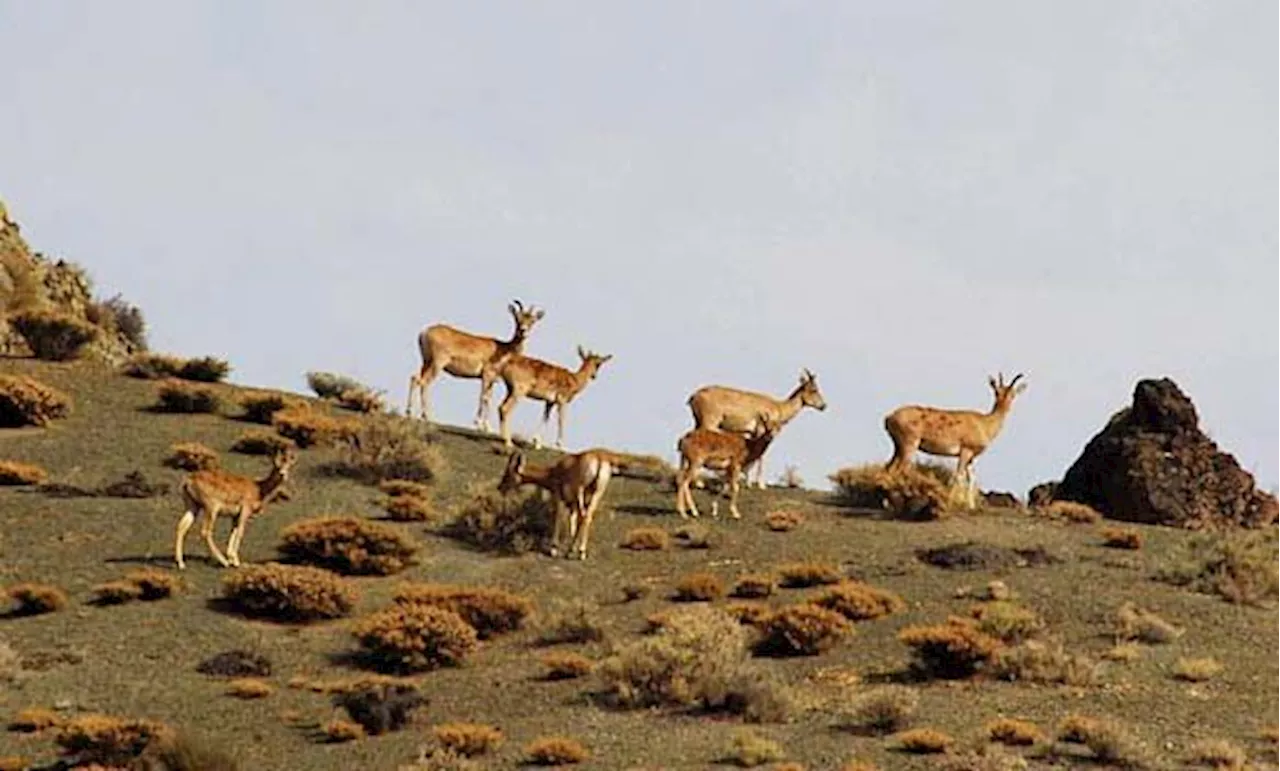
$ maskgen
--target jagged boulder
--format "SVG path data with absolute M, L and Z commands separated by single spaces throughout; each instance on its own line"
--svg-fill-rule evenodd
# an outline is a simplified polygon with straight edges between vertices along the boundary
M 113 314 L 103 309 L 103 304 L 94 300 L 90 280 L 78 266 L 64 260 L 52 260 L 32 251 L 20 233 L 20 229 L 0 201 L 0 356 L 27 356 L 31 353 L 23 337 L 5 320 L 8 313 L 39 307 L 47 307 L 89 322 L 101 328 L 101 333 L 84 351 L 87 356 L 116 366 L 144 348 L 116 326 Z
M 1052 494 L 1053 499 L 1085 503 L 1113 519 L 1199 529 L 1229 526 L 1258 527 L 1277 522 L 1277 498 L 1257 489 L 1253 476 L 1241 468 L 1233 456 L 1223 451 L 1200 430 L 1195 405 L 1170 378 L 1140 380 L 1135 387 L 1132 405 L 1119 411 L 1087 445 Z

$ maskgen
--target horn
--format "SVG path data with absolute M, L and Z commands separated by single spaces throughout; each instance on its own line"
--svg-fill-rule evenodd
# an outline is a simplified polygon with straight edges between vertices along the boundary
M 522 302 L 517 299 L 513 299 L 512 304 L 519 311 L 523 313 L 525 309 Z
M 577 352 L 581 359 L 585 359 L 589 358 L 589 352 L 586 351 L 580 343 L 577 347 Z
M 803 373 L 804 377 L 810 380 L 815 380 L 816 377 L 807 367 L 803 369 Z
M 1012 388 L 1020 379 L 1024 377 L 1023 373 L 1019 373 L 1008 383 L 1008 387 Z

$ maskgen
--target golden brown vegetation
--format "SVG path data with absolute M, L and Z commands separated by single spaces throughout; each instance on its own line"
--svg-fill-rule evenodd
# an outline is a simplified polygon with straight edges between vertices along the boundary
M 154 409 L 159 412 L 189 414 L 206 414 L 219 412 L 221 408 L 221 398 L 213 389 L 206 386 L 195 386 L 176 379 L 163 380 L 157 391 L 158 402 Z
M 759 654 L 771 656 L 811 656 L 824 652 L 854 633 L 853 625 L 842 614 L 811 604 L 806 603 L 785 607 L 771 614 L 760 623 L 761 638 L 756 647 Z
M 1080 686 L 1088 685 L 1094 682 L 1097 670 L 1097 664 L 1087 655 L 1067 652 L 1060 641 L 1028 640 L 1012 646 L 999 649 L 989 663 L 988 670 L 992 677 L 1012 681 L 1036 683 L 1057 683 Z
M 842 578 L 836 566 L 820 563 L 789 563 L 777 567 L 776 572 L 780 578 L 780 585 L 785 588 L 804 588 L 838 583 Z
M 473 489 L 473 495 L 461 508 L 453 522 L 447 528 L 448 535 L 470 544 L 483 551 L 516 554 L 538 549 L 551 535 L 552 515 L 550 506 L 537 492 L 532 490 L 522 494 L 503 495 L 492 489 L 477 492 Z
M 1203 740 L 1195 742 L 1188 749 L 1186 760 L 1189 765 L 1220 769 L 1241 770 L 1247 768 L 1249 757 L 1247 752 L 1240 746 L 1230 741 L 1220 739 L 1218 740 Z
M 436 517 L 436 512 L 428 500 L 414 496 L 403 495 L 385 498 L 379 503 L 390 520 L 398 522 L 432 522 Z
M 857 695 L 852 699 L 845 720 L 849 727 L 876 733 L 885 734 L 901 730 L 908 725 L 918 708 L 919 696 L 913 689 L 897 685 L 891 685 L 875 688 Z
M 21 709 L 13 715 L 8 725 L 9 730 L 30 733 L 40 732 L 57 726 L 62 723 L 62 717 L 56 712 L 47 708 L 37 707 Z
M 293 441 L 299 448 L 325 447 L 334 445 L 354 435 L 356 428 L 356 422 L 352 420 L 339 420 L 304 405 L 288 406 L 274 413 L 272 417 L 272 424 L 278 434 Z
M 209 447 L 197 442 L 188 442 L 173 445 L 170 449 L 170 454 L 163 463 L 170 468 L 189 471 L 196 471 L 213 469 L 219 467 L 219 458 L 217 453 Z
M 42 467 L 32 464 L 6 460 L 0 462 L 0 486 L 26 486 L 42 484 L 47 480 L 48 474 Z
M 401 571 L 413 564 L 418 545 L 407 535 L 393 526 L 352 516 L 326 516 L 296 522 L 282 530 L 279 551 L 291 560 L 326 568 L 347 575 L 390 575 Z
M 717 576 L 713 574 L 700 572 L 687 575 L 683 577 L 677 582 L 672 599 L 681 602 L 707 602 L 717 600 L 724 596 L 725 588 L 723 581 Z
M 533 765 L 553 766 L 575 764 L 583 762 L 590 757 L 590 751 L 579 742 L 570 738 L 559 736 L 537 738 L 523 746 L 524 762 Z
M 327 466 L 328 472 L 358 480 L 367 484 L 377 484 L 390 478 L 426 483 L 442 480 L 448 469 L 448 464 L 439 448 L 433 444 L 417 422 L 392 416 L 375 416 L 359 421 L 347 432 L 343 457 Z
M 123 718 L 99 714 L 85 714 L 67 721 L 60 728 L 54 741 L 68 753 L 76 755 L 81 765 L 96 763 L 106 766 L 123 766 L 132 762 L 152 743 L 173 736 L 173 730 L 161 723 L 149 719 Z
M 341 617 L 350 614 L 358 598 L 355 587 L 340 577 L 319 568 L 268 563 L 264 565 L 251 565 L 240 568 L 222 579 L 222 593 L 224 598 L 243 614 L 286 621 L 305 621 Z
M 290 449 L 296 449 L 297 445 L 293 441 L 279 435 L 262 430 L 249 430 L 240 435 L 230 447 L 231 452 L 249 455 L 269 456 Z
M 897 638 L 913 650 L 915 666 L 925 675 L 945 679 L 958 679 L 968 677 L 990 662 L 1002 645 L 999 639 L 979 631 L 976 623 L 968 619 L 959 619 L 954 617 L 941 624 L 930 626 L 913 626 L 902 629 Z
M 1173 676 L 1177 679 L 1192 682 L 1202 682 L 1212 679 L 1223 671 L 1223 665 L 1215 659 L 1210 657 L 1194 658 L 1180 657 L 1175 663 L 1172 669 Z
M 370 664 L 379 670 L 397 672 L 414 672 L 459 665 L 476 650 L 478 643 L 477 631 L 459 615 L 449 610 L 428 605 L 410 604 L 388 608 L 358 620 L 351 629 Z
M 840 469 L 828 477 L 835 486 L 840 500 L 844 505 L 855 508 L 883 509 L 901 518 L 924 520 L 940 519 L 963 506 L 963 492 L 952 483 L 950 470 L 935 464 L 911 464 L 900 469 L 886 470 L 882 464 L 870 464 Z
M 274 687 L 262 680 L 254 678 L 239 678 L 231 681 L 227 684 L 226 693 L 230 696 L 241 699 L 250 700 L 264 698 L 274 693 Z
M 426 605 L 446 609 L 456 613 L 475 629 L 481 639 L 488 639 L 494 636 L 515 631 L 523 627 L 526 620 L 533 612 L 533 603 L 525 597 L 491 587 L 464 586 L 441 584 L 404 584 L 395 592 L 394 601 L 402 605 Z
M 548 680 L 558 680 L 575 679 L 591 673 L 594 668 L 593 662 L 580 654 L 569 652 L 552 652 L 542 656 L 541 662 L 546 669 L 544 678 Z
M 793 530 L 803 523 L 804 519 L 803 515 L 799 512 L 786 510 L 770 511 L 765 517 L 765 523 L 768 528 L 775 532 L 787 532 Z
M 1182 636 L 1184 631 L 1152 612 L 1139 607 L 1131 602 L 1126 602 L 1114 613 L 1115 634 L 1118 641 L 1137 641 L 1149 644 L 1168 644 Z
M 242 419 L 251 422 L 264 425 L 272 425 L 274 416 L 278 412 L 287 408 L 296 409 L 305 409 L 305 402 L 280 392 L 262 391 L 241 396 L 240 405 L 243 410 Z
M 1109 527 L 1102 530 L 1103 545 L 1112 548 L 1131 550 L 1137 550 L 1141 549 L 1143 541 L 1142 535 L 1139 531 L 1129 528 Z
M 1036 636 L 1044 630 L 1046 624 L 1035 611 L 1008 600 L 1003 600 L 980 604 L 971 608 L 970 614 L 978 623 L 979 631 L 1000 639 L 1007 643 L 1017 643 Z
M 11 428 L 29 426 L 44 427 L 56 419 L 64 418 L 70 413 L 71 401 L 69 396 L 30 377 L 0 374 L 0 428 Z
M 619 544 L 621 548 L 639 551 L 658 551 L 667 549 L 670 543 L 670 537 L 665 530 L 655 527 L 642 527 L 629 529 Z
M 750 731 L 742 730 L 735 733 L 729 750 L 726 754 L 726 760 L 740 767 L 749 768 L 779 761 L 785 758 L 785 751 L 780 743 Z
M 349 720 L 336 719 L 326 723 L 322 730 L 327 740 L 333 743 L 343 743 L 358 740 L 366 735 L 362 726 Z
M 744 574 L 738 578 L 732 592 L 732 596 L 747 599 L 770 597 L 774 592 L 777 585 L 777 578 L 771 574 Z
M 18 331 L 37 359 L 53 361 L 65 361 L 77 358 L 86 346 L 99 338 L 99 329 L 85 320 L 51 308 L 34 308 L 10 314 L 7 319 L 12 328 Z
M 487 754 L 501 744 L 504 736 L 500 730 L 490 725 L 470 723 L 449 723 L 433 727 L 432 733 L 437 742 L 445 748 L 455 753 L 469 758 Z
M 1060 724 L 1058 730 L 1058 741 L 1083 745 L 1090 750 L 1095 760 L 1101 763 L 1125 767 L 1140 768 L 1150 765 L 1152 758 L 1150 751 L 1137 742 L 1126 729 L 1113 721 L 1074 714 L 1066 717 Z
M 838 584 L 827 590 L 812 601 L 815 605 L 837 612 L 852 621 L 859 621 L 875 619 L 905 610 L 907 604 L 897 595 L 867 584 L 849 581 Z
M 5 593 L 14 604 L 11 614 L 17 616 L 28 616 L 44 614 L 62 610 L 68 605 L 68 598 L 63 590 L 53 585 L 27 582 L 13 585 L 6 589 Z
M 134 600 L 152 601 L 167 598 L 180 591 L 182 584 L 178 577 L 168 572 L 153 568 L 142 568 L 128 572 L 123 579 L 99 584 L 93 588 L 94 597 L 93 603 L 103 605 L 120 604 Z
M 941 731 L 930 728 L 919 728 L 903 731 L 893 735 L 892 739 L 896 748 L 900 751 L 916 754 L 935 754 L 947 752 L 954 743 L 953 737 Z
M 984 727 L 984 732 L 990 741 L 1012 746 L 1031 746 L 1044 741 L 1045 735 L 1038 726 L 1031 722 L 1010 718 L 1000 718 L 987 723 Z
M 1092 524 L 1098 522 L 1102 519 L 1102 514 L 1088 505 L 1071 501 L 1053 501 L 1047 505 L 1039 507 L 1033 507 L 1032 512 L 1038 515 L 1075 524 Z

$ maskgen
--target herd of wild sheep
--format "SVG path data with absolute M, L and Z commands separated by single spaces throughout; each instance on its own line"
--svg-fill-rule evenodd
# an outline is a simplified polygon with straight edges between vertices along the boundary
M 555 411 L 558 420 L 556 447 L 563 449 L 566 409 L 612 357 L 577 348 L 581 361 L 576 371 L 523 354 L 527 338 L 546 312 L 515 300 L 507 307 L 515 326 L 508 340 L 478 335 L 444 324 L 429 325 L 417 336 L 422 365 L 410 378 L 406 415 L 412 418 L 415 393 L 423 420 L 431 420 L 427 388 L 441 373 L 482 382 L 474 425 L 488 432 L 492 388 L 500 379 L 507 391 L 499 406 L 500 434 L 506 447 L 512 447 L 510 417 L 521 397 L 543 402 L 543 428 Z M 720 385 L 701 386 L 687 400 L 695 425 L 676 442 L 681 461 L 676 478 L 677 512 L 683 517 L 699 517 L 691 489 L 696 474 L 703 469 L 721 472 L 728 489 L 730 517 L 741 518 L 737 505 L 740 477 L 755 468 L 755 483 L 763 489 L 763 456 L 776 435 L 806 406 L 821 411 L 827 407 L 813 372 L 803 369 L 798 384 L 786 398 Z M 1001 375 L 989 379 L 995 400 L 990 411 L 954 410 L 914 405 L 900 406 L 883 419 L 895 450 L 885 469 L 894 472 L 907 466 L 916 452 L 957 458 L 955 484 L 964 485 L 970 500 L 977 493 L 971 464 L 998 435 L 1016 396 L 1026 388 L 1019 374 L 1007 383 Z M 275 454 L 269 474 L 260 481 L 215 470 L 192 473 L 181 486 L 186 509 L 177 527 L 175 563 L 183 569 L 183 542 L 193 523 L 203 515 L 202 534 L 214 558 L 223 566 L 239 566 L 239 548 L 248 520 L 279 494 L 296 457 L 290 450 Z M 593 516 L 605 493 L 615 467 L 625 462 L 624 455 L 597 448 L 564 455 L 550 466 L 531 465 L 519 450 L 510 455 L 498 488 L 506 493 L 528 483 L 548 490 L 555 504 L 555 519 L 549 554 L 559 556 L 566 526 L 570 543 L 565 555 L 585 560 Z M 235 519 L 225 556 L 213 541 L 214 524 L 221 513 Z

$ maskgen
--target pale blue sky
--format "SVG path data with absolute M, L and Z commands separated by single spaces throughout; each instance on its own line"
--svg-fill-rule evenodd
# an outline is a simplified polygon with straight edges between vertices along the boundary
M 838 466 L 889 457 L 881 416 L 901 402 L 988 408 L 988 373 L 1026 371 L 1029 387 L 976 472 L 983 487 L 1018 490 L 1060 475 L 1142 376 L 1171 376 L 1194 397 L 1207 430 L 1267 487 L 1276 484 L 1280 342 L 1277 337 L 1277 3 L 1261 1 L 745 2 L 85 2 L 0 0 L 0 191 L 35 248 L 85 264 L 104 295 L 120 290 L 147 312 L 155 349 L 228 356 L 237 382 L 302 389 L 306 369 L 345 371 L 384 389 L 402 406 L 420 328 L 437 320 L 505 336 L 512 296 L 548 309 L 527 352 L 571 364 L 577 344 L 616 355 L 569 411 L 569 447 L 603 444 L 674 457 L 674 442 L 691 420 L 684 400 L 700 384 L 721 383 L 785 394 L 803 366 L 816 371 L 830 409 L 800 414 L 770 451 L 769 477 L 794 462 L 812 485 Z M 438 416 L 467 424 L 478 384 L 445 378 L 432 389 Z M 518 432 L 536 425 L 536 406 L 517 411 Z

